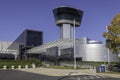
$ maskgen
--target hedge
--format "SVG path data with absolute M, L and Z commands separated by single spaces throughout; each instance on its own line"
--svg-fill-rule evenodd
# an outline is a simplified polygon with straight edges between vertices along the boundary
M 40 61 L 36 59 L 31 59 L 33 60 L 0 60 L 0 69 L 4 67 L 2 66 L 5 66 L 6 65 L 8 70 L 9 69 L 10 69 L 13 64 L 14 66 L 14 68 L 18 68 L 19 65 L 21 65 L 21 68 L 25 68 L 25 65 L 28 65 L 29 69 L 30 67 L 31 69 L 33 62 L 36 66 L 37 67 L 42 64 L 41 63 Z

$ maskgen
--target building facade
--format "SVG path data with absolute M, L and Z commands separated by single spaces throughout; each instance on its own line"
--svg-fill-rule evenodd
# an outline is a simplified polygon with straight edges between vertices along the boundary
M 75 44 L 76 44 L 75 48 L 75 52 L 76 60 L 83 61 L 101 62 L 106 62 L 108 61 L 108 57 L 110 58 L 110 62 L 118 62 L 118 55 L 112 53 L 111 52 L 109 57 L 108 55 L 108 50 L 102 42 L 94 40 L 91 40 L 87 38 L 82 38 L 80 39 L 76 39 Z M 50 61 L 54 62 L 54 64 L 59 64 L 59 61 L 72 61 L 74 58 L 73 40 L 71 39 L 60 39 L 62 40 L 58 40 L 44 44 L 45 45 L 38 46 L 28 50 L 27 53 L 30 54 L 41 54 L 45 53 L 44 54 L 49 62 Z
M 15 50 L 11 50 L 7 48 L 11 45 L 12 42 L 4 41 L 0 41 L 0 59 L 15 59 L 15 57 L 18 52 Z
M 54 15 L 55 19 L 56 25 L 60 27 L 60 38 L 61 39 L 57 40 L 47 43 L 43 44 L 43 32 L 39 31 L 26 29 L 14 42 L 10 43 L 8 48 L 6 49 L 5 45 L 8 43 L 4 43 L 4 46 L 3 45 L 3 43 L 1 43 L 1 51 L 10 50 L 14 50 L 18 52 L 11 52 L 18 55 L 18 59 L 26 59 L 37 58 L 41 60 L 42 61 L 48 61 L 52 62 L 56 65 L 63 61 L 73 61 L 75 56 L 77 61 L 84 61 L 101 62 L 107 62 L 108 60 L 108 58 L 110 58 L 110 62 L 118 62 L 118 55 L 110 53 L 108 56 L 108 49 L 106 49 L 105 45 L 101 42 L 96 40 L 92 40 L 85 37 L 85 38 L 76 39 L 75 36 L 75 27 L 79 27 L 80 26 L 83 14 L 83 11 L 70 7 L 64 6 L 60 6 L 62 7 L 58 7 L 53 10 Z M 5 50 L 2 49 L 5 47 Z M 75 49 L 75 54 L 74 52 Z
M 26 52 L 27 50 L 36 46 L 44 44 L 43 43 L 43 32 L 34 30 L 27 29 L 24 31 L 23 32 L 10 46 L 9 45 L 8 49 L 17 50 L 18 50 L 19 59 L 27 59 L 27 55 Z

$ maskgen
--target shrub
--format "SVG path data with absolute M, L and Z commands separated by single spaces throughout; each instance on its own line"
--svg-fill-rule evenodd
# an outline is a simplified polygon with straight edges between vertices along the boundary
M 21 68 L 25 68 L 25 64 L 26 66 L 27 64 L 30 69 L 32 67 L 32 63 L 34 63 L 36 66 L 37 67 L 42 64 L 41 63 L 40 61 L 36 59 L 31 59 L 33 60 L 0 60 L 0 69 L 2 69 L 5 64 L 7 67 L 7 69 L 11 69 L 11 66 L 14 65 L 14 68 L 18 68 L 18 65 L 21 65 Z

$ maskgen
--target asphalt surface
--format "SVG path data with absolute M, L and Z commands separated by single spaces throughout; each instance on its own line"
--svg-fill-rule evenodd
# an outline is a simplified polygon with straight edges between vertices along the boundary
M 120 78 L 115 78 L 102 76 L 94 75 L 79 75 L 77 76 L 72 76 L 68 77 L 70 76 L 66 77 L 64 77 L 57 79 L 60 80 L 120 80 Z
M 0 80 L 120 80 L 120 78 L 114 78 L 102 76 L 94 75 L 85 75 L 71 76 L 62 76 L 64 77 L 60 76 L 62 77 L 58 76 L 60 77 L 56 76 L 49 76 L 43 75 L 32 73 L 22 71 L 16 70 L 0 70 Z
M 15 70 L 0 70 L 0 80 L 55 80 L 59 79 L 59 77 L 55 77 L 42 75 L 32 73 L 26 72 Z

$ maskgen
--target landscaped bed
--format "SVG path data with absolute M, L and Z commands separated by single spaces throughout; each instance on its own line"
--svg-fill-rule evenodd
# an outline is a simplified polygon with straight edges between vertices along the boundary
M 28 65 L 28 68 L 31 68 L 34 63 L 37 68 L 40 64 L 41 66 L 41 62 L 40 61 L 36 59 L 31 59 L 33 60 L 0 60 L 0 69 L 2 69 L 6 66 L 7 69 L 11 69 L 12 66 L 14 66 L 14 68 L 18 68 L 18 66 L 21 66 L 21 68 L 25 68 L 26 65 Z

